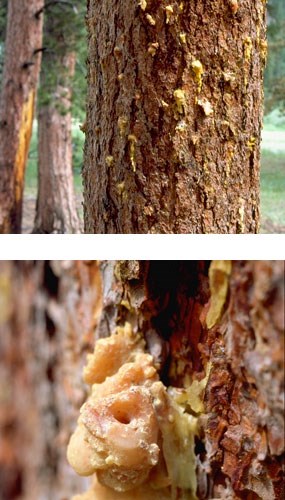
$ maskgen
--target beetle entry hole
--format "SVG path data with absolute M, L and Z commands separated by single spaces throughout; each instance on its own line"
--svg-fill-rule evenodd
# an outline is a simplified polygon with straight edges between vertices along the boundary
M 113 415 L 116 420 L 121 423 L 127 425 L 131 422 L 131 418 L 128 412 L 123 408 L 114 408 L 113 411 Z

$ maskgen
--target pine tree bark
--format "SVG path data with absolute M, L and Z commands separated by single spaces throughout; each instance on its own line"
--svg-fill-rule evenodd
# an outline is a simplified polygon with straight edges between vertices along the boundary
M 42 46 L 42 15 L 36 15 L 43 8 L 44 0 L 24 0 L 20 2 L 16 0 L 11 0 L 8 5 L 8 20 L 5 47 L 5 60 L 3 74 L 3 84 L 0 103 L 0 171 L 1 175 L 0 190 L 0 233 L 21 233 L 22 204 L 25 169 L 27 160 L 32 129 L 36 91 L 41 59 L 41 51 L 37 52 Z
M 265 28 L 265 1 L 241 2 L 233 0 L 197 0 L 193 2 L 141 0 L 136 2 L 119 0 L 98 1 L 88 0 L 89 57 L 86 137 L 84 170 L 85 230 L 89 233 L 256 233 L 259 229 L 259 152 L 262 115 L 262 76 L 266 53 Z
M 49 104 L 40 107 L 38 117 L 38 193 L 34 228 L 33 233 L 80 233 L 80 222 L 77 214 L 73 181 L 72 160 L 72 118 L 70 109 L 71 105 L 71 88 L 70 83 L 74 74 L 75 62 L 75 53 L 68 53 L 68 46 L 65 55 L 58 55 L 57 65 L 62 73 L 57 78 L 61 83 L 56 85 L 55 89 L 51 89 L 49 84 L 45 85 L 45 78 L 49 76 L 42 73 L 42 83 L 41 92 L 51 93 L 52 97 Z
M 211 367 L 207 384 L 201 403 L 204 409 L 199 415 L 200 432 L 195 439 L 197 489 L 196 496 L 199 500 L 224 498 L 233 500 L 244 499 L 280 500 L 284 495 L 283 469 L 284 459 L 284 290 L 284 262 L 262 261 L 213 262 L 209 269 L 209 262 L 156 262 L 120 261 L 104 263 L 101 268 L 104 286 L 103 310 L 97 332 L 98 336 L 105 337 L 114 331 L 116 326 L 129 322 L 134 332 L 142 332 L 147 343 L 147 349 L 160 365 L 160 377 L 166 386 L 187 388 L 191 382 L 201 380 L 205 375 L 205 366 Z M 75 500 L 100 500 L 92 488 L 87 494 L 79 495 Z M 176 498 L 194 498 L 180 490 Z M 110 494 L 106 492 L 106 498 L 113 498 Z M 144 496 L 135 497 L 144 500 Z M 122 498 L 116 493 L 115 498 Z
M 111 335 L 117 327 L 130 323 L 134 332 L 141 332 L 146 340 L 146 349 L 154 356 L 163 384 L 182 389 L 204 378 L 206 367 L 210 367 L 205 390 L 201 396 L 202 409 L 198 413 L 200 430 L 195 439 L 197 498 L 204 500 L 213 498 L 279 500 L 285 496 L 282 475 L 284 459 L 284 279 L 284 263 L 280 261 L 207 262 L 203 261 L 107 261 L 101 263 L 100 272 L 96 262 L 39 262 L 1 263 L 0 272 L 0 352 L 1 358 L 0 379 L 1 389 L 0 412 L 0 496 L 6 499 L 43 500 L 69 498 L 88 489 L 90 481 L 78 478 L 67 464 L 65 456 L 67 443 L 79 414 L 79 408 L 86 398 L 88 392 L 82 382 L 82 370 L 87 352 L 93 351 L 94 339 Z M 99 500 L 91 488 L 88 494 L 77 499 Z
M 69 436 L 74 427 L 78 411 L 86 396 L 86 388 L 82 383 L 82 370 L 86 351 L 90 351 L 94 342 L 94 331 L 101 302 L 100 274 L 96 262 L 0 262 L 0 395 L 0 498 L 7 500 L 60 500 L 71 497 L 74 491 L 87 488 L 91 481 L 76 476 L 66 462 L 66 448 Z

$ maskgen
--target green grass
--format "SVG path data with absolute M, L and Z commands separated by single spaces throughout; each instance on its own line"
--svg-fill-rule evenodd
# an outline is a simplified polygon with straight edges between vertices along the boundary
M 262 150 L 261 185 L 261 212 L 263 221 L 269 220 L 274 224 L 285 227 L 285 152 L 274 152 L 266 150 Z
M 268 232 L 264 224 L 268 221 L 277 226 L 274 230 L 276 232 L 285 231 L 285 115 L 278 110 L 274 110 L 264 118 L 264 127 L 262 135 L 261 173 L 261 211 L 262 217 L 261 232 Z

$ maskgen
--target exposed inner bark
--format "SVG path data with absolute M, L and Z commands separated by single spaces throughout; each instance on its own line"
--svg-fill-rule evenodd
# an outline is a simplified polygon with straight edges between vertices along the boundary
M 116 0 L 100 1 L 88 0 L 89 62 L 88 79 L 89 83 L 84 171 L 85 230 L 92 233 L 257 233 L 259 226 L 259 152 L 262 109 L 262 75 L 266 52 L 264 13 L 266 4 L 263 0 L 238 2 L 219 0 L 198 0 L 191 2 L 144 1 Z
M 8 2 L 8 20 L 5 47 L 5 61 L 3 73 L 3 84 L 0 103 L 0 173 L 1 177 L 0 190 L 0 233 L 21 233 L 22 204 L 24 176 L 32 130 L 35 96 L 41 60 L 41 52 L 36 52 L 42 45 L 42 16 L 36 19 L 35 14 L 43 5 L 43 0 L 24 0 L 20 2 L 12 0 Z

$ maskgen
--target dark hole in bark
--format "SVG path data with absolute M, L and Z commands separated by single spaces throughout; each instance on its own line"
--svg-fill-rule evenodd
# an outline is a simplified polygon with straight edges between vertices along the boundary
M 46 369 L 46 374 L 48 379 L 52 384 L 55 380 L 54 373 L 54 368 L 53 363 L 54 362 L 50 361 L 49 362 Z
M 45 317 L 46 329 L 48 335 L 50 339 L 54 337 L 55 335 L 56 329 L 55 325 L 53 321 L 47 313 L 45 313 Z
M 204 263 L 204 269 L 199 269 L 199 263 L 192 261 L 150 261 L 147 282 L 148 297 L 153 304 L 153 310 L 152 323 L 157 331 L 162 337 L 168 339 L 173 330 L 173 325 L 179 323 L 181 316 L 186 313 L 182 310 L 186 307 L 183 298 L 197 297 L 202 303 L 208 301 L 208 290 L 203 288 L 200 283 L 201 271 L 205 276 L 207 283 L 209 278 L 206 276 L 208 271 L 209 263 Z
M 208 272 L 209 262 L 201 261 L 150 261 L 145 285 L 147 299 L 142 305 L 142 309 L 145 319 L 144 332 L 155 330 L 160 337 L 169 343 L 170 347 L 161 363 L 160 377 L 167 386 L 170 382 L 169 370 L 171 355 L 171 342 L 181 343 L 181 360 L 184 355 L 188 362 L 188 369 L 203 370 L 198 344 L 202 340 L 203 330 L 199 318 L 199 314 L 203 305 L 209 300 Z M 185 353 L 182 352 L 185 344 Z
M 255 163 L 254 152 L 252 151 L 250 155 L 250 160 L 249 158 L 250 166 L 250 170 L 251 176 L 254 175 L 255 167 Z
M 59 280 L 57 276 L 54 273 L 49 264 L 49 262 L 45 262 L 44 269 L 44 279 L 45 287 L 49 294 L 53 297 L 57 297 L 58 295 Z
M 203 459 L 206 455 L 206 451 L 204 442 L 203 441 L 196 437 L 195 438 L 195 453 L 196 455 L 200 455 L 200 459 L 203 460 Z

